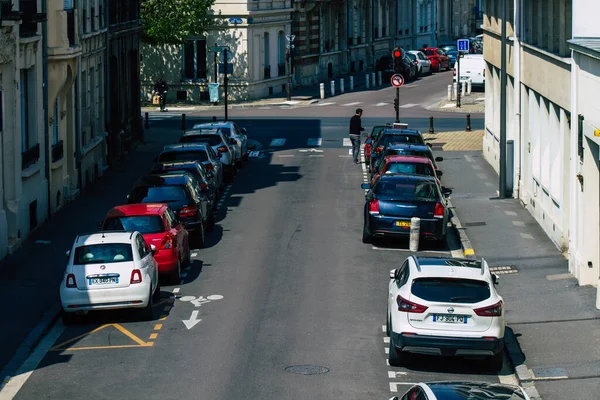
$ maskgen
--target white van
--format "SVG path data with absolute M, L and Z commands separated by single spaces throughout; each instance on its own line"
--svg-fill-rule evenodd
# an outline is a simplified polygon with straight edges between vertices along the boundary
M 482 54 L 465 54 L 460 60 L 460 80 L 463 81 L 470 79 L 473 87 L 477 87 L 484 88 L 485 84 L 485 75 L 486 63 Z M 458 63 L 456 63 L 454 67 L 453 78 L 453 82 L 457 82 L 457 71 Z

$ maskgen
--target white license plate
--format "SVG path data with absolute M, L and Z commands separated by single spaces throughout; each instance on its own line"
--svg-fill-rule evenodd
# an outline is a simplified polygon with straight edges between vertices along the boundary
M 468 316 L 462 315 L 440 314 L 434 314 L 433 319 L 434 322 L 451 323 L 462 323 L 466 324 L 468 320 Z
M 118 284 L 119 277 L 98 277 L 96 278 L 89 278 L 88 280 L 88 284 L 91 285 L 99 285 L 114 284 Z

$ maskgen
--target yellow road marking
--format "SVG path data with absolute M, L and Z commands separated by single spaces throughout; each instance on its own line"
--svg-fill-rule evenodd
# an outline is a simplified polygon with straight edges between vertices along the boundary
M 154 328 L 154 330 L 160 330 L 162 328 L 162 324 L 156 324 Z
M 150 339 L 156 339 L 158 335 L 157 333 L 154 333 L 150 334 L 149 340 Z
M 146 345 L 146 342 L 143 341 L 132 333 L 120 325 L 118 324 L 114 324 L 115 329 L 116 328 L 124 334 L 140 345 L 142 346 Z
M 167 316 L 166 315 L 162 315 L 164 316 L 161 316 L 159 320 L 162 321 L 166 320 Z
M 112 324 L 106 324 L 96 328 L 86 333 L 77 336 L 61 343 L 51 348 L 50 351 L 80 350 L 89 349 L 114 348 L 144 347 L 149 347 L 153 345 L 153 343 L 147 343 L 145 342 L 125 328 L 118 324 L 110 323 Z M 85 337 L 111 326 L 115 328 L 138 344 L 134 345 L 126 345 L 104 346 L 78 347 L 73 347 L 65 348 L 63 347 Z
M 465 256 L 469 255 L 473 255 L 475 254 L 473 249 L 464 249 L 464 254 Z
M 124 345 L 104 346 L 100 346 L 80 347 L 76 347 L 60 349 L 50 349 L 53 351 L 71 351 L 86 350 L 109 349 L 133 348 L 146 347 L 151 347 L 153 346 L 153 342 L 149 342 L 142 345 Z

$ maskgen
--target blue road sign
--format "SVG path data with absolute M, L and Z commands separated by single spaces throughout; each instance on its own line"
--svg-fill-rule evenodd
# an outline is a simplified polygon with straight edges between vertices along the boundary
M 459 52 L 469 52 L 469 46 L 470 44 L 468 39 L 459 39 L 457 42 L 457 47 Z
M 220 74 L 224 74 L 225 68 L 225 64 L 223 63 L 219 63 L 218 66 L 218 71 Z M 228 63 L 227 66 L 227 72 L 228 74 L 232 74 L 233 72 L 233 64 Z
M 229 19 L 229 23 L 235 24 L 239 24 L 243 23 L 243 22 L 242 18 L 237 17 L 233 17 Z

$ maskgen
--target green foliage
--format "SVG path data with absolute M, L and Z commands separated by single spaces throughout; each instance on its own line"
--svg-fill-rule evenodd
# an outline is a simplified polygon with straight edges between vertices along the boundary
M 214 24 L 212 6 L 216 0 L 141 0 L 141 21 L 143 29 L 143 40 L 148 43 L 153 44 L 181 44 L 190 36 L 201 35 L 206 32 L 206 28 Z

